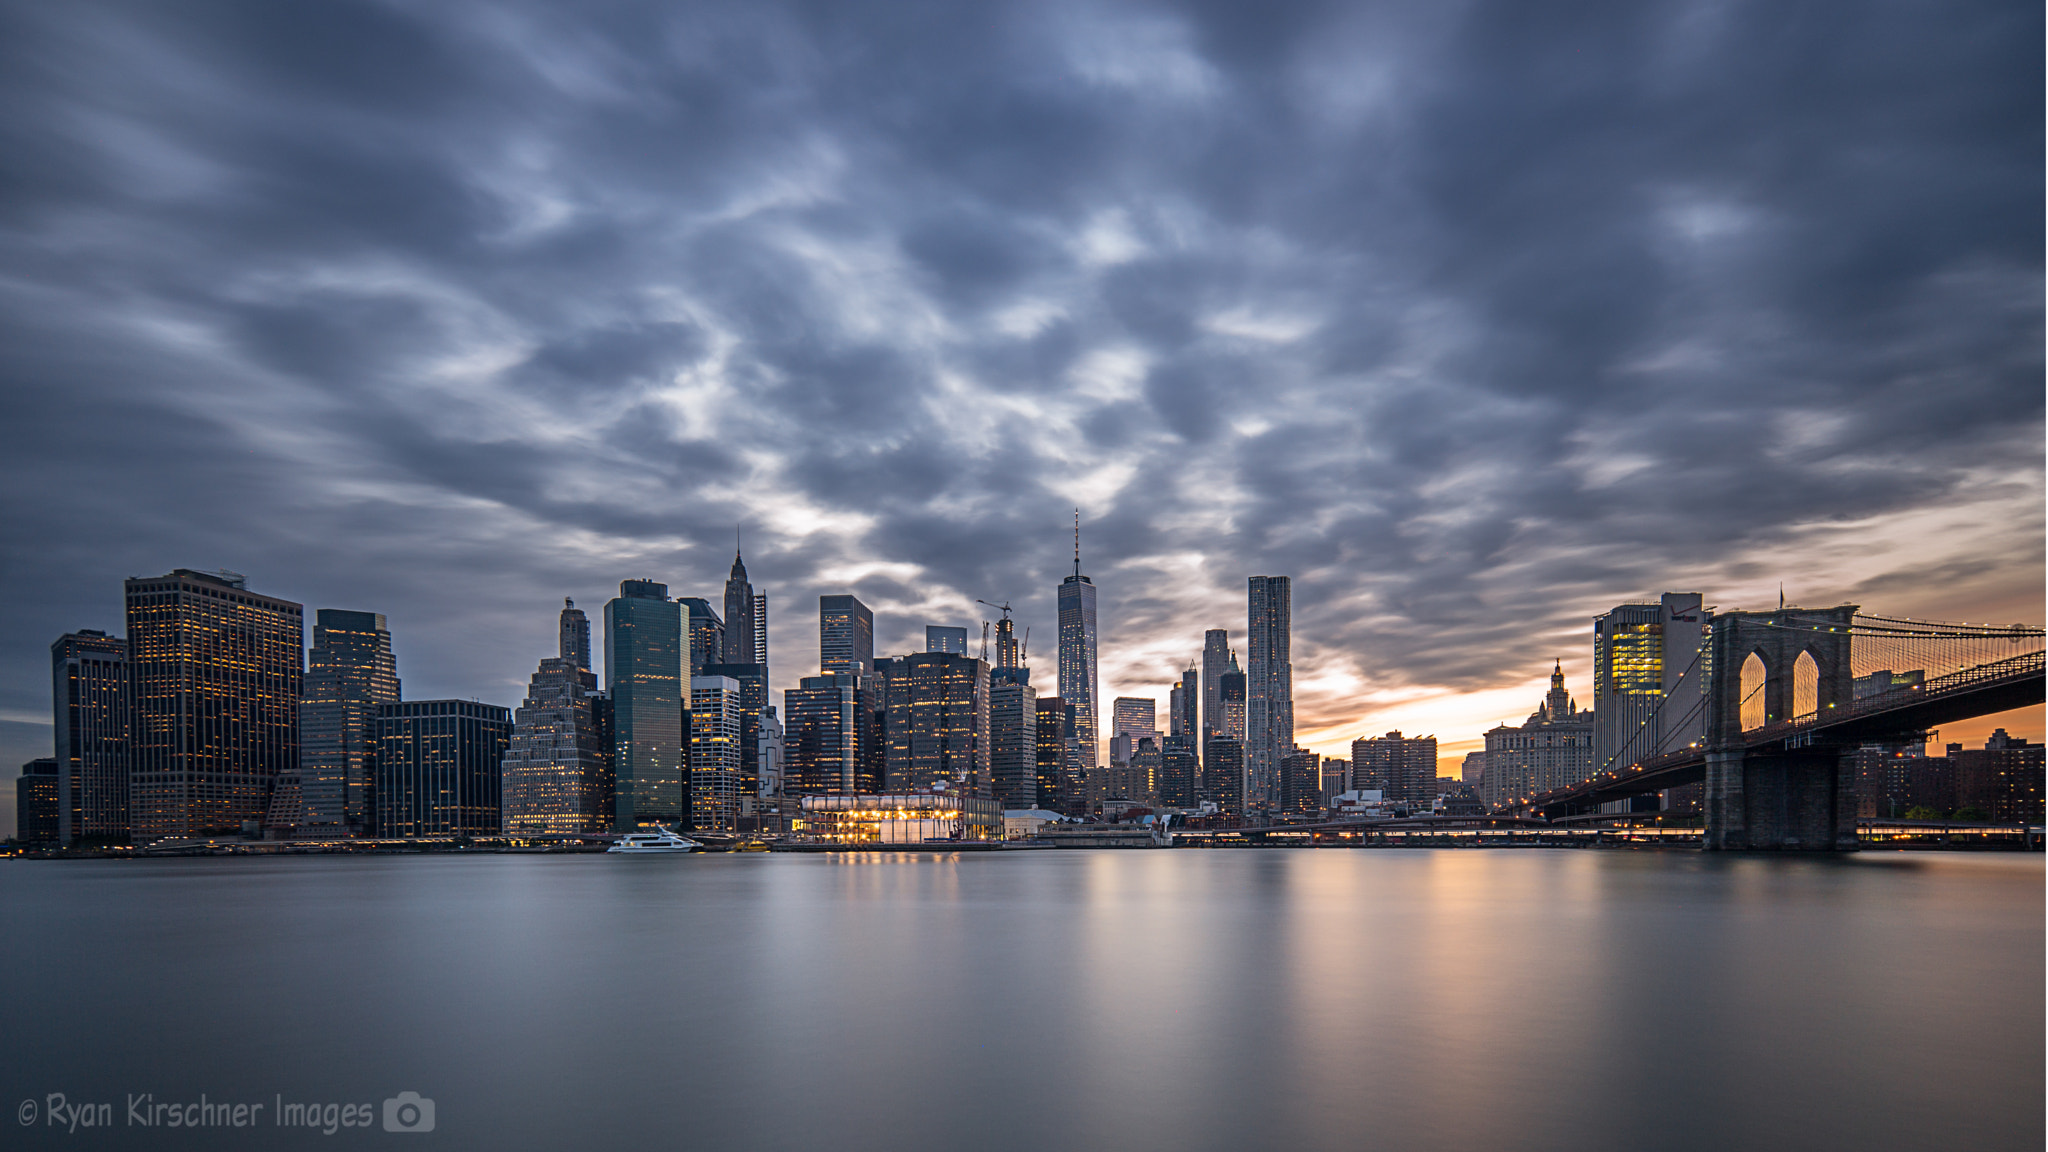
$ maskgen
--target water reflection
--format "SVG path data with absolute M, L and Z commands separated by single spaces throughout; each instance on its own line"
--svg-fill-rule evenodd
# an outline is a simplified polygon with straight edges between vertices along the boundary
M 1739 858 L 1651 852 L 1278 850 L 924 855 L 230 860 L 16 864 L 0 869 L 0 964 L 9 975 L 9 1040 L 0 1079 L 17 1100 L 49 1092 L 119 1101 L 121 1092 L 377 1100 L 408 1088 L 438 1099 L 440 1129 L 462 1146 L 576 1147 L 623 1141 L 753 1148 L 1508 1148 L 2040 1147 L 2043 876 L 2038 856 L 1866 856 L 1845 860 Z M 113 1131 L 103 1141 L 155 1148 L 218 1146 L 218 1134 Z

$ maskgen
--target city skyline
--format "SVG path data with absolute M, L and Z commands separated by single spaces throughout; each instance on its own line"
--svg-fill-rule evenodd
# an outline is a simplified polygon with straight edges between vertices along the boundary
M 6 308 L 8 597 L 0 603 L 0 773 L 51 752 L 48 645 L 81 629 L 125 635 L 118 581 L 183 568 L 239 570 L 266 593 L 318 608 L 386 615 L 408 693 L 515 705 L 554 641 L 548 605 L 606 603 L 621 580 L 646 578 L 719 606 L 741 523 L 750 585 L 773 601 L 772 699 L 818 667 L 808 616 L 819 595 L 855 594 L 874 611 L 878 656 L 921 651 L 924 625 L 974 626 L 1007 601 L 1050 693 L 1067 525 L 1078 505 L 1099 612 L 1097 699 L 1159 698 L 1219 627 L 1243 654 L 1246 576 L 1290 575 L 1295 740 L 1325 755 L 1387 730 L 1433 735 L 1452 762 L 1542 696 L 1555 657 L 1580 700 L 1592 698 L 1592 618 L 1682 588 L 1723 609 L 1853 601 L 1899 615 L 2005 623 L 2043 619 L 2040 140 L 2030 15 L 1991 5 L 1798 19 L 1644 6 L 1527 24 L 1504 12 L 999 8 L 1002 35 L 962 13 L 921 26 L 626 5 L 607 14 L 333 13 L 299 27 L 197 15 L 172 26 L 120 11 L 21 8 L 7 18 L 26 63 L 0 79 L 17 138 Z M 1942 735 L 1975 744 L 1995 725 L 2040 739 L 2040 709 Z M 382 61 L 421 61 L 394 92 Z

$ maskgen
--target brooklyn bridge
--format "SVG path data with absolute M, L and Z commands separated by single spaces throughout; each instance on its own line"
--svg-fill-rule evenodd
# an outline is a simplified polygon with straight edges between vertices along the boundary
M 1627 759 L 1580 783 L 1510 803 L 1502 814 L 1554 821 L 1589 816 L 1622 802 L 1689 784 L 1704 783 L 1704 846 L 1710 850 L 1853 850 L 1858 846 L 1854 753 L 1868 744 L 1923 742 L 1936 727 L 2044 701 L 2043 629 L 1927 621 L 1864 614 L 1856 604 L 1833 608 L 1718 613 L 1689 673 L 1704 690 L 1668 694 L 1643 729 L 1642 749 L 1623 748 Z M 1704 736 L 1674 749 L 1658 739 L 1663 732 L 1703 732 Z

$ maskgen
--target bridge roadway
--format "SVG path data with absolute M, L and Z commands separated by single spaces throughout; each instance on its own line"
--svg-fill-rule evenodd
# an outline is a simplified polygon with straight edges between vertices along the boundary
M 1928 681 L 1857 700 L 1849 704 L 1743 732 L 1743 748 L 1748 751 L 1824 746 L 1847 748 L 1927 730 L 1948 723 L 2044 702 L 2044 653 L 2036 652 L 1973 667 Z M 1577 785 L 1541 794 L 1506 808 L 1506 812 L 1539 815 L 1550 820 L 1591 814 L 1602 804 L 1705 780 L 1706 748 L 1694 746 L 1601 774 Z

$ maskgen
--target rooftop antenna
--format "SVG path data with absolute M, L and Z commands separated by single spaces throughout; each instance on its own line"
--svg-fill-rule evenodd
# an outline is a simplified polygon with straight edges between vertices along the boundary
M 1074 574 L 1077 578 L 1082 574 L 1081 569 L 1080 546 L 1080 521 L 1077 506 L 1074 511 Z

